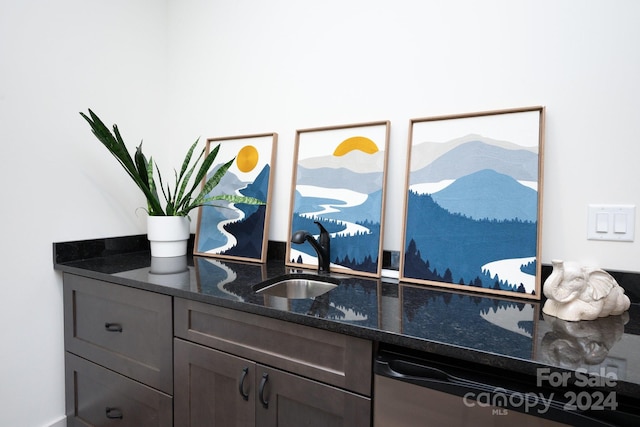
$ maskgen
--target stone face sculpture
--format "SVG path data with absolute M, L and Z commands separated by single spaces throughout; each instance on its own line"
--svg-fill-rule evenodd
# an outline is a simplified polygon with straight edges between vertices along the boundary
M 560 260 L 552 260 L 553 270 L 551 274 L 544 283 L 543 292 L 548 299 L 543 306 L 543 313 L 568 321 L 590 320 L 611 315 L 618 315 L 628 310 L 630 302 L 623 289 L 610 274 L 603 270 L 596 268 L 583 266 L 574 262 L 564 262 Z

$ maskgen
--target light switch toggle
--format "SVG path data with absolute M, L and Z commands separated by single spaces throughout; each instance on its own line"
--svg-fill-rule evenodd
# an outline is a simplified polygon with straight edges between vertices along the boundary
M 609 214 L 606 212 L 599 212 L 597 213 L 596 214 L 596 232 L 601 233 L 606 233 L 608 232 L 609 218 Z
M 597 205 L 593 204 L 588 206 L 588 223 L 587 238 L 591 240 L 634 241 L 635 205 Z
M 627 214 L 625 213 L 614 213 L 614 233 L 621 234 L 622 234 L 626 233 L 627 229 Z

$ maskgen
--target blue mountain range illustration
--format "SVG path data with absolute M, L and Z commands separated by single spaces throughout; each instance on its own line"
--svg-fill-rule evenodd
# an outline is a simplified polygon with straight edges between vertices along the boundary
M 224 226 L 225 230 L 237 239 L 237 244 L 227 250 L 215 252 L 221 254 L 254 258 L 260 258 L 262 245 L 262 241 L 266 212 L 265 205 L 236 204 L 233 208 L 228 208 L 229 203 L 225 201 L 216 201 L 211 204 L 221 207 L 202 207 L 200 219 L 200 236 L 197 251 L 204 252 L 213 250 L 227 245 L 227 237 L 217 229 L 218 223 L 225 220 L 240 218 L 240 212 L 244 213 L 244 219 L 232 222 Z M 227 172 L 216 187 L 209 193 L 210 195 L 229 194 L 235 194 L 239 188 L 242 195 L 259 199 L 266 203 L 267 198 L 270 169 L 270 165 L 265 165 L 253 182 L 249 183 L 243 182 L 233 172 Z M 209 175 L 213 174 L 217 168 L 213 168 Z
M 265 166 L 254 180 L 253 182 L 248 184 L 245 189 L 240 191 L 243 195 L 249 197 L 253 197 L 266 202 L 270 172 L 270 165 L 265 165 Z
M 524 149 L 508 149 L 486 143 L 480 140 L 474 140 L 460 145 L 448 151 L 427 165 L 417 170 L 411 172 L 410 184 L 430 182 L 437 182 L 448 179 L 456 179 L 473 173 L 483 169 L 490 169 L 518 180 L 527 181 L 538 181 L 538 157 L 537 153 Z M 419 153 L 420 149 L 417 145 L 413 150 Z
M 441 190 L 432 194 L 432 198 L 442 207 L 453 213 L 458 213 L 474 219 L 496 219 L 500 220 L 517 219 L 528 221 L 535 221 L 537 217 L 537 192 L 532 189 L 521 184 L 511 177 L 489 169 L 485 169 L 457 179 L 454 183 Z
M 345 167 L 339 168 L 316 168 L 312 169 L 298 166 L 296 180 L 297 185 L 309 185 L 320 186 L 328 188 L 345 188 L 367 194 L 382 188 L 383 172 L 378 172 L 360 173 L 352 171 Z

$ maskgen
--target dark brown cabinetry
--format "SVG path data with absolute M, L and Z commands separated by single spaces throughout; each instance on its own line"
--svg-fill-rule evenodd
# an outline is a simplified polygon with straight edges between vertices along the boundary
M 370 341 L 320 329 L 221 307 L 66 273 L 64 277 L 65 363 L 67 421 L 70 426 L 131 426 L 140 427 L 261 426 L 296 427 L 332 426 L 367 427 L 371 426 L 372 345 Z
M 177 337 L 175 341 L 175 404 L 174 413 L 176 426 L 276 426 L 280 427 L 307 426 L 369 426 L 371 421 L 371 342 L 334 333 L 186 300 L 175 299 L 175 333 Z
M 171 426 L 173 382 L 172 367 L 172 302 L 171 297 L 69 274 L 64 274 L 64 285 L 66 409 L 69 425 L 90 426 Z

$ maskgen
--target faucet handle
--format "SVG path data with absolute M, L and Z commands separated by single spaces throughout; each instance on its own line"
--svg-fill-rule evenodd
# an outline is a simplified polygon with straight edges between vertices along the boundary
M 316 221 L 313 222 L 318 226 L 318 227 L 320 231 L 319 241 L 320 245 L 324 248 L 328 248 L 330 240 L 330 236 L 328 232 L 325 228 L 320 222 Z

